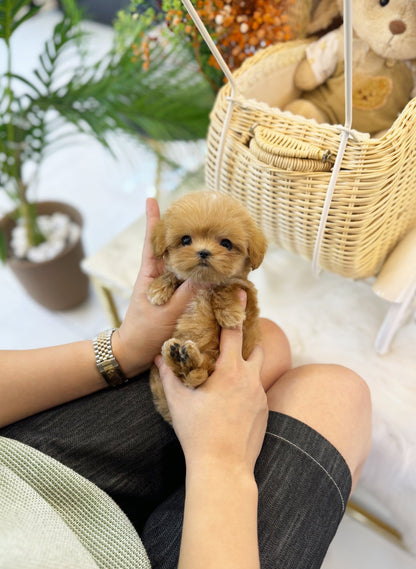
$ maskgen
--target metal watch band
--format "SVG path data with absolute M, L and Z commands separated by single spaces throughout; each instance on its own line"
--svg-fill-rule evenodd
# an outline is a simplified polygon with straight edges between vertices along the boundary
M 93 340 L 93 344 L 97 369 L 108 384 L 112 387 L 116 387 L 129 381 L 123 374 L 119 365 L 113 354 L 111 341 L 112 335 L 116 329 L 114 328 L 99 333 Z

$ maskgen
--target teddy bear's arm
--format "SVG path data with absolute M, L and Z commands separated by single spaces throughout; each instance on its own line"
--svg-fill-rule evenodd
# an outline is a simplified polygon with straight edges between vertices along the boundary
M 150 302 L 155 305 L 162 305 L 169 301 L 175 291 L 182 282 L 172 273 L 167 271 L 154 279 L 149 286 L 147 293 Z
M 316 88 L 320 84 L 314 72 L 308 59 L 304 58 L 299 64 L 296 70 L 294 79 L 296 87 L 302 91 L 310 91 Z
M 308 46 L 306 50 L 305 57 L 299 64 L 295 73 L 295 85 L 301 90 L 312 90 L 326 81 L 334 73 L 340 58 L 340 30 L 334 30 Z

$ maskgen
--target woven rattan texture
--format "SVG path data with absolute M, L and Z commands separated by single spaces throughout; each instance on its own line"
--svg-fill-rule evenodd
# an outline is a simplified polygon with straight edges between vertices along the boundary
M 215 183 L 215 173 L 220 139 L 231 92 L 228 83 L 220 91 L 211 114 L 207 148 L 206 179 L 208 187 L 234 196 L 244 203 L 270 242 L 292 251 L 308 259 L 312 258 L 317 232 L 331 174 L 327 171 L 299 171 L 275 167 L 260 159 L 249 147 L 254 124 L 274 130 L 281 136 L 319 147 L 335 156 L 339 147 L 341 126 L 320 125 L 313 121 L 283 111 L 278 107 L 245 96 L 258 84 L 267 82 L 269 91 L 287 90 L 287 84 L 281 81 L 290 81 L 290 71 L 303 56 L 307 41 L 298 40 L 264 49 L 248 60 L 234 75 L 238 90 L 223 152 L 223 158 L 218 187 Z M 350 278 L 364 278 L 377 274 L 387 255 L 416 222 L 416 99 L 412 99 L 385 135 L 377 139 L 356 131 L 348 143 L 328 217 L 320 257 L 320 267 Z M 264 98 L 270 102 L 270 92 Z

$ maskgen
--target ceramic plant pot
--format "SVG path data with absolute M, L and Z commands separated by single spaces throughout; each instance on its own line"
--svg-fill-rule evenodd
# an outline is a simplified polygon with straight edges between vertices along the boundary
M 7 261 L 8 265 L 21 284 L 32 298 L 41 305 L 51 310 L 66 310 L 76 307 L 87 299 L 89 291 L 89 284 L 88 277 L 81 270 L 80 263 L 84 256 L 81 237 L 76 242 L 70 245 L 53 259 L 38 263 L 34 263 L 9 256 Z M 79 212 L 70 205 L 60 202 L 38 202 L 37 207 L 37 213 L 47 215 L 57 212 L 64 213 L 80 226 L 82 226 L 82 218 Z M 6 238 L 9 244 L 11 232 L 15 224 L 13 220 L 5 216 L 0 222 Z

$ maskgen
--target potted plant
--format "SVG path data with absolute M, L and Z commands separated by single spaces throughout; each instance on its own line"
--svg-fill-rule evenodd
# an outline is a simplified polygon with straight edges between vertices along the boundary
M 7 71 L 0 80 L 0 187 L 10 200 L 11 213 L 2 220 L 0 230 L 0 249 L 3 260 L 7 260 L 21 282 L 38 302 L 52 309 L 69 308 L 83 301 L 87 293 L 87 283 L 79 268 L 82 251 L 72 224 L 58 215 L 57 226 L 68 224 L 75 238 L 66 240 L 64 250 L 58 248 L 56 259 L 43 258 L 38 253 L 47 246 L 51 223 L 43 217 L 57 212 L 69 214 L 70 221 L 80 225 L 80 216 L 71 208 L 53 203 L 37 204 L 29 174 L 37 170 L 46 154 L 59 148 L 61 143 L 74 134 L 82 133 L 93 137 L 111 151 L 107 135 L 121 130 L 149 143 L 155 140 L 199 139 L 205 136 L 208 123 L 208 114 L 213 102 L 213 92 L 202 75 L 196 76 L 188 50 L 180 48 L 177 42 L 169 46 L 163 41 L 154 42 L 143 51 L 143 38 L 153 23 L 153 13 L 134 14 L 134 5 L 120 16 L 115 27 L 114 44 L 105 57 L 90 64 L 84 54 L 86 33 L 82 25 L 81 12 L 74 0 L 62 0 L 62 16 L 45 44 L 31 78 L 19 76 L 14 72 L 11 39 L 18 26 L 38 13 L 39 7 L 29 0 L 6 0 L 0 3 L 0 41 L 4 42 L 7 59 Z M 51 264 L 56 260 L 62 265 L 67 252 L 75 254 L 69 264 L 69 275 L 78 274 L 82 281 L 78 288 L 68 284 L 69 276 L 60 277 L 51 271 Z M 38 284 L 25 284 L 26 275 L 34 273 L 38 277 L 43 268 L 47 273 Z M 65 80 L 61 81 L 61 61 L 65 56 Z M 73 295 L 68 298 L 61 298 L 65 290 Z M 151 72 L 154 67 L 163 72 L 159 75 Z M 153 81 L 148 81 L 149 71 Z M 19 228 L 15 237 L 15 226 Z

